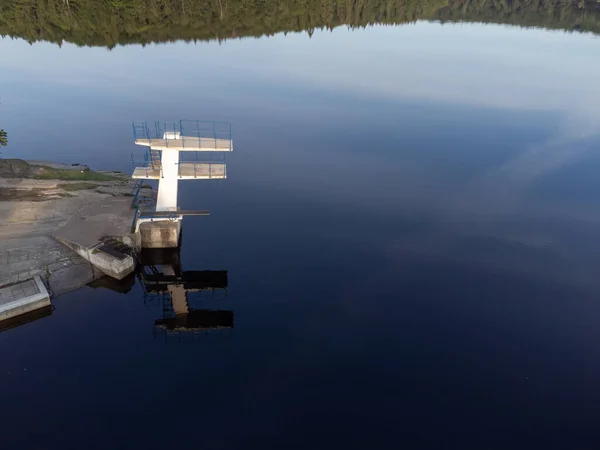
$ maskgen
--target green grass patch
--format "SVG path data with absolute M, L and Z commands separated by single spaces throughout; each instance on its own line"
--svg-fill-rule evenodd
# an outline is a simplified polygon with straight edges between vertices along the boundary
M 106 174 L 87 170 L 87 171 L 64 169 L 60 169 L 44 166 L 32 166 L 33 168 L 42 169 L 31 177 L 35 179 L 42 179 L 84 181 L 123 181 L 122 177 L 108 175 Z
M 62 183 L 57 185 L 57 187 L 66 191 L 92 190 L 97 188 L 101 186 L 96 184 L 90 183 L 86 183 L 82 182 L 80 183 Z

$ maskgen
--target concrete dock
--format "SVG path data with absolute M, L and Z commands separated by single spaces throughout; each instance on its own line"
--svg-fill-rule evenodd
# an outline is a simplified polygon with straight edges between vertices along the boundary
M 101 268 L 96 267 L 78 253 L 61 243 L 60 238 L 68 240 L 91 250 L 92 255 L 103 256 L 105 248 L 99 248 L 99 243 L 116 239 L 131 247 L 135 247 L 136 243 L 130 232 L 133 215 L 131 208 L 132 183 L 126 175 L 107 181 L 68 181 L 24 178 L 30 173 L 18 173 L 5 175 L 0 171 L 0 269 L 0 286 L 13 285 L 39 275 L 49 287 L 55 296 L 71 291 L 105 275 Z M 19 168 L 19 164 L 12 164 L 14 172 Z M 145 189 L 147 196 L 153 191 Z M 21 162 L 24 167 L 28 167 L 26 162 Z
M 50 294 L 38 275 L 34 277 L 25 281 L 5 286 L 0 288 L 0 321 L 8 319 L 43 308 L 50 306 Z

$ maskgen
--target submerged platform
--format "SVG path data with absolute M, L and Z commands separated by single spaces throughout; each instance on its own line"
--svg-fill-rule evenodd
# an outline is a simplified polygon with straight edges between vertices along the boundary
M 214 151 L 218 152 L 233 151 L 233 143 L 231 139 L 208 138 L 204 137 L 178 136 L 178 138 L 164 139 L 151 139 L 143 138 L 134 140 L 136 145 L 145 146 L 149 147 L 154 150 L 166 150 L 189 151 Z
M 227 177 L 226 168 L 226 164 L 222 163 L 208 163 L 186 162 L 178 163 L 177 179 L 224 179 Z M 163 170 L 161 166 L 136 167 L 132 175 L 132 179 L 161 179 L 164 175 Z
M 50 294 L 41 280 L 36 274 L 33 278 L 6 286 L 0 288 L 0 321 L 8 319 L 40 309 L 50 306 Z

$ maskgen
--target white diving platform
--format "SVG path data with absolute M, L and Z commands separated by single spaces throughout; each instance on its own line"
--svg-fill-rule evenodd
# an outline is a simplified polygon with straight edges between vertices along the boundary
M 176 178 L 181 180 L 188 179 L 225 179 L 227 176 L 225 163 L 209 163 L 187 162 L 182 162 L 178 164 Z M 146 167 L 135 167 L 132 177 L 134 179 L 152 179 L 159 180 L 165 176 L 162 165 L 159 166 L 155 165 L 154 167 L 150 166 Z
M 181 136 L 178 132 L 173 138 L 161 139 L 135 139 L 135 145 L 146 146 L 153 150 L 165 150 L 188 151 L 205 151 L 226 152 L 233 151 L 233 143 L 231 139 L 210 138 L 202 137 Z
M 144 226 L 142 236 L 142 247 L 160 248 L 178 245 L 181 228 L 181 221 L 185 215 L 209 215 L 208 211 L 180 211 L 178 205 L 178 184 L 180 180 L 221 179 L 227 178 L 226 164 L 222 162 L 207 162 L 205 158 L 197 154 L 195 158 L 188 153 L 187 157 L 180 161 L 180 152 L 233 152 L 233 142 L 231 138 L 231 125 L 220 122 L 182 121 L 162 124 L 156 121 L 154 139 L 151 135 L 147 123 L 133 124 L 134 140 L 135 145 L 146 147 L 143 163 L 135 164 L 132 154 L 133 171 L 132 179 L 141 180 L 158 180 L 158 188 L 155 205 L 151 211 L 140 210 L 138 203 L 132 227 L 136 232 L 140 232 L 140 225 L 146 222 L 159 222 L 150 226 Z

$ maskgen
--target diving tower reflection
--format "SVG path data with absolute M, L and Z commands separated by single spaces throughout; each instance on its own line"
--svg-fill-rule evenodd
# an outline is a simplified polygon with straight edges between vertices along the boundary
M 233 311 L 212 308 L 206 308 L 207 304 L 214 307 L 221 297 L 226 296 L 228 284 L 228 272 L 224 270 L 183 270 L 181 264 L 180 248 L 173 249 L 144 249 L 141 254 L 137 272 L 138 279 L 143 288 L 144 296 L 144 304 L 149 305 L 159 305 L 162 309 L 162 318 L 156 320 L 154 326 L 155 334 L 165 334 L 169 336 L 180 336 L 184 334 L 204 334 L 216 330 L 232 329 L 234 325 L 234 315 Z M 198 293 L 191 298 L 190 293 Z

